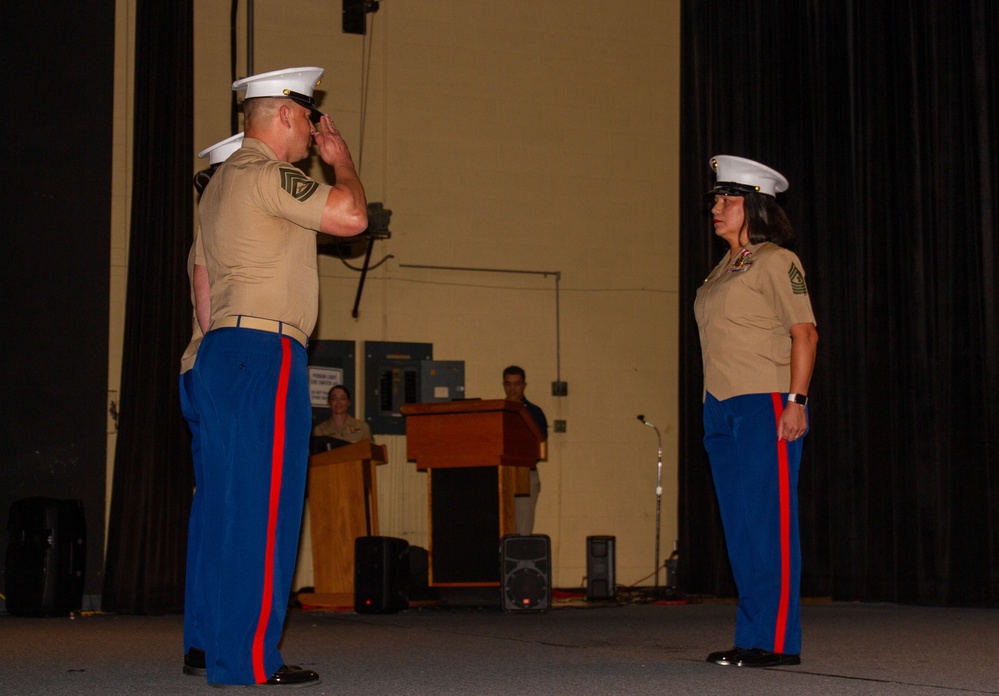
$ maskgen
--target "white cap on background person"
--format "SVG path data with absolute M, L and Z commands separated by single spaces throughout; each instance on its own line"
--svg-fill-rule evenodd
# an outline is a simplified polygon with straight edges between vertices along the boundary
M 224 140 L 214 144 L 204 149 L 197 154 L 199 158 L 209 157 L 209 165 L 221 164 L 234 152 L 239 149 L 242 145 L 244 134 L 240 132 Z

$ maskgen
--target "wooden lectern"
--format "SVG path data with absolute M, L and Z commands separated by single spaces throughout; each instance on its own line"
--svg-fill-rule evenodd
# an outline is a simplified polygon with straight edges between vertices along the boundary
M 364 440 L 311 456 L 309 460 L 308 486 L 315 592 L 301 593 L 298 598 L 302 603 L 317 606 L 354 606 L 354 550 L 356 537 L 378 535 L 378 523 L 375 466 L 387 462 L 386 446 Z
M 529 470 L 539 459 L 542 435 L 526 408 L 519 401 L 497 400 L 405 404 L 400 411 L 406 416 L 407 458 L 416 461 L 418 469 L 427 471 L 429 519 L 429 580 L 431 586 L 498 586 L 500 582 L 499 541 L 504 535 L 515 533 L 514 495 L 518 470 Z

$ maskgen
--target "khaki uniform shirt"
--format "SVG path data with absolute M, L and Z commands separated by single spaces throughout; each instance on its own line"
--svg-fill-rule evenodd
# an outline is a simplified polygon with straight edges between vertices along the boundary
M 343 426 L 338 426 L 330 419 L 321 423 L 314 428 L 312 434 L 315 436 L 324 436 L 331 437 L 350 442 L 357 442 L 363 439 L 372 439 L 369 426 L 364 422 L 354 418 L 348 415 Z
M 211 288 L 211 323 L 225 316 L 248 315 L 289 323 L 308 334 L 314 330 L 318 309 L 318 281 L 316 235 L 331 186 L 312 180 L 296 167 L 277 159 L 270 147 L 255 138 L 245 138 L 242 145 L 215 174 L 203 193 L 199 207 L 201 233 L 198 238 L 203 250 Z
M 800 323 L 815 323 L 801 262 L 793 252 L 771 243 L 747 246 L 732 263 L 727 252 L 697 291 L 694 308 L 699 330 L 704 372 L 704 389 L 720 400 L 743 394 L 785 392 L 790 389 L 791 326 Z
M 181 359 L 181 375 L 192 368 L 195 362 L 198 348 L 203 337 L 200 325 L 197 319 L 196 309 L 193 314 L 192 329 L 192 337 Z M 197 258 L 200 247 L 197 241 L 198 232 L 195 232 L 195 241 L 190 250 L 187 263 L 187 268 L 191 289 L 191 296 L 192 308 L 196 308 L 196 301 L 193 281 L 195 265 L 204 265 L 204 257 Z

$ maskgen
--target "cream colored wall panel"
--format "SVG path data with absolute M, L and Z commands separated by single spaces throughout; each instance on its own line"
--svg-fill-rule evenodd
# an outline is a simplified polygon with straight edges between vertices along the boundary
M 233 134 L 230 122 L 231 77 L 230 36 L 229 19 L 231 3 L 213 0 L 209 2 L 201 1 L 194 4 L 195 19 L 194 28 L 194 107 L 195 113 L 193 137 L 192 173 L 208 166 L 207 162 L 196 157 L 197 152 Z M 246 30 L 237 30 L 237 43 L 243 38 Z
M 112 163 L 110 250 L 108 350 L 108 400 L 118 400 L 121 380 L 121 365 L 123 357 L 124 311 L 127 288 L 128 237 L 131 204 L 132 116 L 134 33 L 134 1 L 116 3 L 115 9 L 115 36 Z M 109 421 L 106 455 L 106 478 L 105 519 L 109 519 L 112 493 L 117 433 Z M 105 525 L 105 548 L 109 528 Z
M 411 544 L 428 548 L 429 529 L 426 474 L 417 470 L 415 463 L 406 461 L 406 441 L 404 436 L 378 436 L 377 440 L 388 447 L 388 464 L 378 467 L 379 522 L 381 534 L 405 539 Z

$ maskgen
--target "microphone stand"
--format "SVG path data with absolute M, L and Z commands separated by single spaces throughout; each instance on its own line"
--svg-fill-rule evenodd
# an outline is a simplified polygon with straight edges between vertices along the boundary
M 649 421 L 645 420 L 644 415 L 637 415 L 639 421 L 655 430 L 657 436 L 658 442 L 657 482 L 656 489 L 656 522 L 655 545 L 655 570 L 654 593 L 657 597 L 659 593 L 660 549 L 660 526 L 661 506 L 662 484 L 662 455 L 663 451 L 661 435 L 657 427 Z

